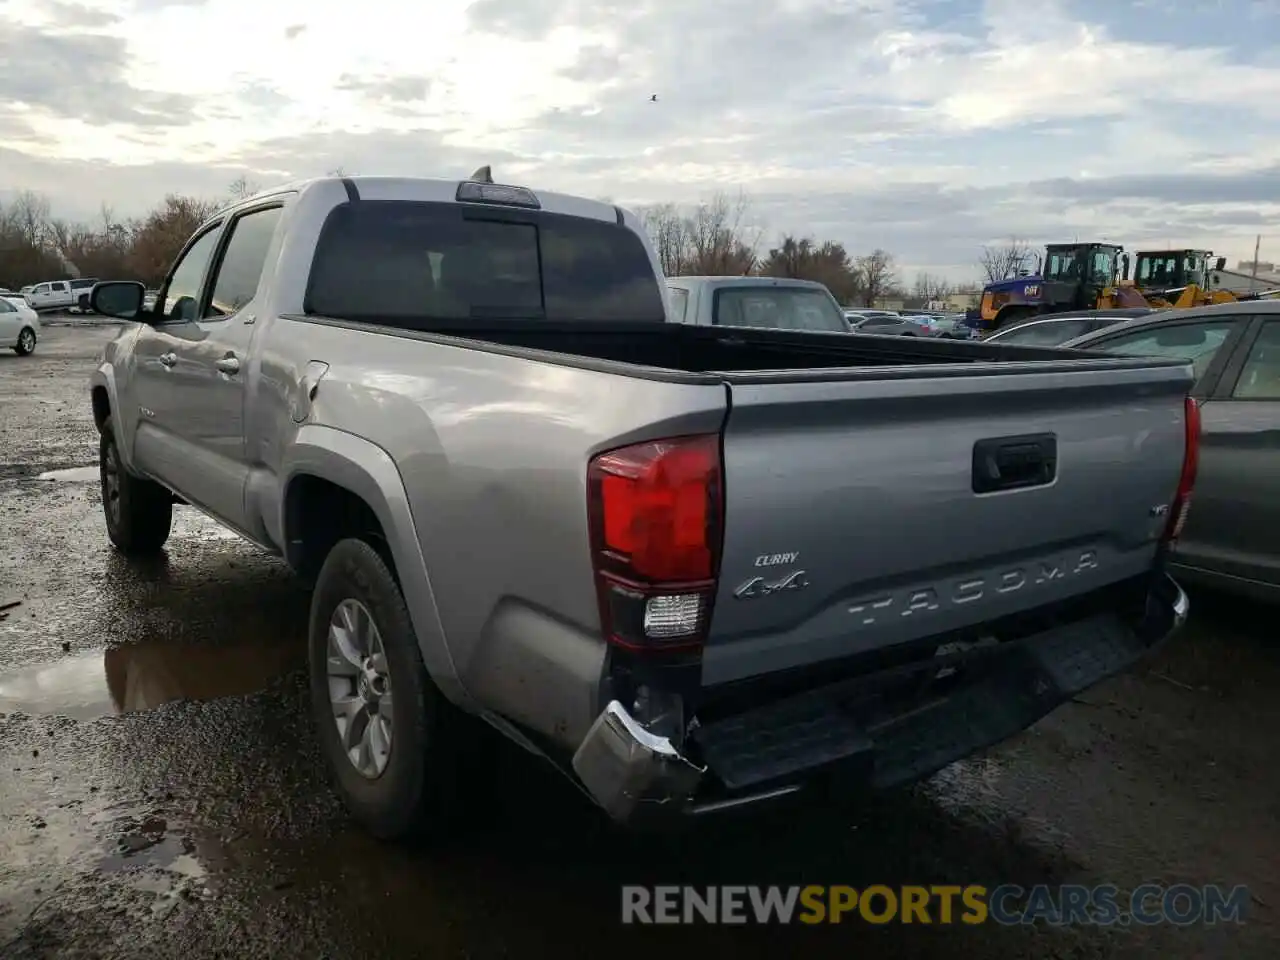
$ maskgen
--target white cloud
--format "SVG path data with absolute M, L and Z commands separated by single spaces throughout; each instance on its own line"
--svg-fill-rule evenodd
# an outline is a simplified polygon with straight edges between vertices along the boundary
M 1213 17 L 1237 16 L 1242 46 L 1198 41 L 1154 0 L 1143 8 L 1101 4 L 1084 14 L 1073 0 L 724 0 L 676 6 L 651 0 L 438 0 L 428 8 L 381 0 L 352 4 L 335 0 L 0 0 L 0 17 L 11 21 L 0 48 L 0 186 L 39 187 L 67 211 L 93 210 L 105 198 L 123 210 L 141 210 L 165 191 L 207 191 L 245 171 L 260 180 L 316 174 L 338 165 L 360 172 L 460 176 L 484 161 L 534 184 L 631 201 L 690 200 L 717 189 L 747 189 L 774 230 L 814 230 L 858 249 L 887 245 L 907 262 L 965 270 L 981 244 L 1012 232 L 1037 240 L 1091 233 L 1139 243 L 1147 234 L 1246 255 L 1260 216 L 1280 223 L 1280 199 L 1258 172 L 1280 170 L 1280 18 L 1260 16 L 1253 0 L 1215 0 Z M 1145 208 L 1140 184 L 1167 173 L 1213 175 L 1180 181 L 1188 193 Z M 1168 23 L 1176 42 L 1152 40 L 1151 22 Z M 1225 179 L 1249 186 L 1223 200 Z M 1075 192 L 1038 183 L 1080 182 Z

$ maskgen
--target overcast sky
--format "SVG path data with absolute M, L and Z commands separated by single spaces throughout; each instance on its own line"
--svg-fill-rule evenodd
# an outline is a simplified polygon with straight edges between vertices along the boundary
M 241 174 L 262 185 L 342 168 L 349 172 L 457 177 L 489 162 L 497 179 L 640 204 L 668 200 L 687 203 L 718 190 L 747 190 L 768 242 L 787 230 L 843 241 L 855 253 L 881 245 L 896 254 L 906 274 L 924 267 L 961 279 L 973 273 L 979 246 L 1015 234 L 1034 242 L 1094 238 L 1138 246 L 1205 246 L 1234 260 L 1252 255 L 1254 234 L 1263 233 L 1263 259 L 1280 259 L 1280 0 L 593 0 L 83 0 L 0 0 L 0 197 L 27 187 L 47 194 L 60 216 L 90 217 L 105 200 L 120 214 L 139 214 L 169 191 L 219 196 Z

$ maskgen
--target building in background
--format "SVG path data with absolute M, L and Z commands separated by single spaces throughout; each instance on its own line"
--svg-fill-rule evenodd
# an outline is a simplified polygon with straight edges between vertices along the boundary
M 1239 294 L 1258 293 L 1280 289 L 1280 274 L 1275 263 L 1258 262 L 1256 276 L 1254 274 L 1254 263 L 1250 261 L 1241 261 L 1235 270 L 1211 271 L 1210 281 L 1214 289 L 1220 289 Z

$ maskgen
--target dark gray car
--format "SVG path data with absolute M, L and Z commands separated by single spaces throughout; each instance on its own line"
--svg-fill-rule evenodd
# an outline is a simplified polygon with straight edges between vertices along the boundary
M 932 335 L 928 327 L 909 318 L 895 314 L 871 311 L 863 312 L 848 311 L 844 315 L 855 332 L 866 334 L 912 336 L 926 337 Z
M 1192 394 L 1201 402 L 1202 438 L 1198 479 L 1186 526 L 1177 544 L 1175 559 L 1179 576 L 1280 603 L 1280 300 L 1221 304 L 1202 308 L 1162 312 L 1069 341 L 1065 346 L 1118 353 L 1157 356 L 1182 356 L 1192 360 L 1197 378 Z
M 1136 318 L 1152 315 L 1155 311 L 1144 308 L 1124 308 L 1113 310 L 1079 311 L 1046 315 L 1004 327 L 984 339 L 988 341 L 1040 346 L 1057 346 L 1072 340 Z

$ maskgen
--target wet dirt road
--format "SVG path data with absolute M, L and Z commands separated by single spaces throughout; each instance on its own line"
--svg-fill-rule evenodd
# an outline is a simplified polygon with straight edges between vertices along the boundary
M 97 444 L 84 387 L 92 359 L 111 327 L 49 327 L 33 358 L 0 355 L 0 599 L 22 602 L 0 613 L 0 957 L 644 957 L 730 951 L 745 957 L 794 955 L 950 958 L 1079 957 L 1274 957 L 1280 889 L 1280 781 L 1274 743 L 1280 724 L 1280 650 L 1263 609 L 1198 595 L 1192 626 L 1147 670 L 1100 687 L 988 756 L 955 766 L 921 787 L 840 810 L 803 808 L 704 825 L 692 836 L 634 838 L 611 832 L 570 790 L 523 757 L 503 753 L 500 778 L 507 787 L 487 828 L 433 851 L 387 848 L 353 830 L 326 788 L 306 717 L 301 675 L 307 594 L 285 568 L 181 507 L 165 562 L 131 567 L 108 550 L 93 469 Z M 1113 883 L 1128 888 L 1144 881 L 1247 884 L 1253 896 L 1244 926 L 1132 929 L 870 926 L 859 921 L 820 928 L 622 928 L 618 922 L 621 883 L 757 884 L 824 883 Z

